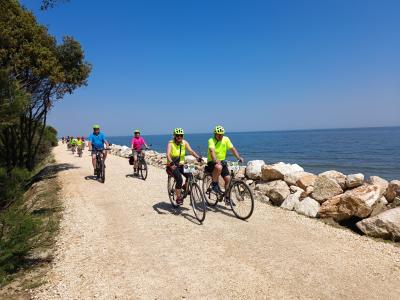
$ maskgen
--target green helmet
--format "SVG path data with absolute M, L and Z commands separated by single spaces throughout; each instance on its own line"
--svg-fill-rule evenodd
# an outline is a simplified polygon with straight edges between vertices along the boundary
M 181 128 L 175 128 L 173 132 L 173 135 L 184 135 L 184 130 Z
M 225 132 L 225 130 L 222 126 L 218 125 L 217 125 L 214 130 L 214 133 L 217 134 L 224 134 Z
M 96 124 L 94 126 L 93 124 L 93 129 L 100 129 L 100 126 Z
M 134 132 L 134 134 L 139 133 L 141 133 L 139 129 L 135 129 Z

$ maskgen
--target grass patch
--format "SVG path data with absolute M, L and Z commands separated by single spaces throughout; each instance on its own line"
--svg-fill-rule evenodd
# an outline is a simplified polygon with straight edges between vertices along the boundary
M 62 188 L 56 174 L 60 169 L 58 164 L 43 165 L 24 185 L 25 192 L 8 207 L 0 212 L 0 299 L 30 299 L 28 291 L 43 284 L 45 275 L 53 258 L 53 253 L 55 238 L 58 232 L 62 209 L 59 193 Z M 52 157 L 46 163 L 55 162 Z

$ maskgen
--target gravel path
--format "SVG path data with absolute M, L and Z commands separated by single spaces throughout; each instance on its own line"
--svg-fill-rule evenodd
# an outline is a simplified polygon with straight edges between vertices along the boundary
M 33 292 L 36 299 L 127 299 L 236 298 L 379 299 L 400 299 L 400 248 L 390 244 L 359 236 L 349 231 L 329 226 L 312 219 L 256 202 L 255 212 L 248 222 L 237 220 L 224 205 L 208 212 L 204 225 L 197 225 L 187 201 L 179 214 L 171 209 L 166 191 L 166 175 L 164 170 L 150 167 L 147 181 L 124 176 L 132 171 L 126 159 L 109 155 L 107 161 L 107 176 L 105 185 L 84 177 L 92 174 L 90 158 L 85 150 L 83 158 L 73 157 L 63 144 L 54 150 L 58 163 L 72 164 L 70 168 L 58 174 L 64 186 L 62 192 L 65 210 L 57 245 L 57 254 L 46 284 Z

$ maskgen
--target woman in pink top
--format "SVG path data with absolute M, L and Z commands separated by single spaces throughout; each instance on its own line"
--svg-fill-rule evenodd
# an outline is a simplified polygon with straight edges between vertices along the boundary
M 148 147 L 145 141 L 140 135 L 140 130 L 136 129 L 134 132 L 134 136 L 132 139 L 131 143 L 131 147 L 134 159 L 134 167 L 133 165 L 134 172 L 134 176 L 137 176 L 138 174 L 138 155 L 142 155 L 144 158 L 144 152 L 142 152 L 143 147 L 144 145 L 147 150 L 148 148 Z

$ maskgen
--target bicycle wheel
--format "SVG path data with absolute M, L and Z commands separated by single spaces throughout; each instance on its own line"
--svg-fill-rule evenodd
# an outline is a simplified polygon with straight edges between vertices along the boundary
M 216 206 L 218 202 L 218 195 L 213 191 L 211 186 L 212 182 L 212 177 L 210 174 L 206 174 L 204 177 L 202 185 L 202 187 L 206 203 L 210 206 Z
M 97 158 L 96 163 L 96 176 L 97 180 L 99 180 L 101 175 L 100 170 L 101 172 L 100 163 L 100 162 Z
M 146 161 L 144 159 L 140 161 L 139 164 L 140 173 L 143 180 L 146 180 L 148 174 L 148 170 Z
M 240 219 L 245 220 L 249 218 L 252 214 L 254 209 L 254 198 L 251 190 L 247 184 L 241 181 L 235 181 L 230 188 L 229 193 L 230 205 L 236 217 Z
M 201 224 L 204 220 L 206 215 L 206 207 L 204 194 L 197 183 L 192 183 L 192 185 L 190 193 L 190 198 L 191 204 L 196 218 Z
M 100 175 L 101 173 L 100 179 L 101 183 L 104 183 L 105 181 L 105 167 L 104 162 L 105 161 L 101 160 L 100 165 Z
M 174 177 L 170 176 L 168 176 L 167 188 L 168 194 L 171 204 L 174 208 L 177 208 L 178 206 L 176 202 L 175 186 L 176 184 Z

